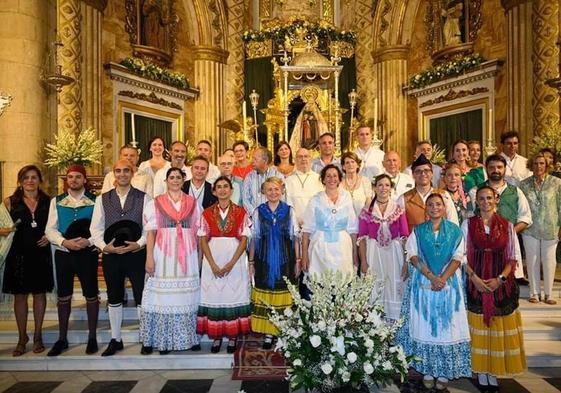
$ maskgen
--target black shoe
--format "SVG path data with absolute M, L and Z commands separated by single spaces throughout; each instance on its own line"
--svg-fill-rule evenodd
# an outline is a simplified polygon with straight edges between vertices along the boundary
M 273 336 L 269 335 L 266 335 L 264 339 L 263 346 L 261 347 L 265 350 L 269 350 L 272 348 L 273 342 Z
M 167 355 L 172 352 L 171 351 L 171 350 L 161 350 L 159 351 L 160 355 Z
M 201 348 L 200 344 L 195 344 L 197 345 L 194 345 L 190 348 L 192 352 L 193 351 L 200 351 L 201 349 Z
M 521 278 L 517 278 L 516 281 L 519 286 L 527 286 L 529 285 L 529 281 L 526 278 L 522 277 Z
M 47 356 L 51 357 L 58 356 L 66 349 L 68 348 L 68 342 L 65 340 L 57 340 L 51 349 L 47 354 Z
M 211 348 L 211 353 L 216 353 L 220 352 L 220 350 L 222 343 L 222 339 L 215 339 Z
M 98 352 L 98 344 L 96 338 L 90 338 L 88 341 L 86 349 L 86 354 L 94 354 Z
M 230 339 L 228 344 L 227 347 L 227 353 L 229 354 L 234 354 L 237 348 L 237 340 L 235 339 Z
M 115 340 L 117 339 L 111 339 L 111 340 L 106 349 L 101 355 L 103 357 L 110 356 L 114 355 L 117 351 L 123 350 L 124 346 L 122 340 L 120 341 Z
M 153 353 L 153 347 L 151 346 L 145 346 L 143 344 L 140 353 L 143 355 L 149 355 Z

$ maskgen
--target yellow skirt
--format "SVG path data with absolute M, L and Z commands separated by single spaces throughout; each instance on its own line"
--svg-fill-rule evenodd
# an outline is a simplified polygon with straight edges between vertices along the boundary
M 517 310 L 511 314 L 506 316 L 495 316 L 492 320 L 491 326 L 487 327 L 484 323 L 483 315 L 470 312 L 468 312 L 468 319 L 471 336 L 471 343 L 472 369 L 474 373 L 485 373 L 503 377 L 516 375 L 524 372 L 527 368 L 524 347 L 523 332 L 520 312 Z
M 275 325 L 269 321 L 270 312 L 269 307 L 273 307 L 277 312 L 282 313 L 284 309 L 291 306 L 293 302 L 290 292 L 287 290 L 266 290 L 253 287 L 251 296 L 252 304 L 251 327 L 252 331 L 258 333 L 274 335 L 278 335 L 279 332 Z

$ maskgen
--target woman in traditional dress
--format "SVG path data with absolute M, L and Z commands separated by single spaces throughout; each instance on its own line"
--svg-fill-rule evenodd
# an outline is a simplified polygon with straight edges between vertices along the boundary
M 295 166 L 293 160 L 293 154 L 290 146 L 287 141 L 282 141 L 277 145 L 275 149 L 274 160 L 274 164 L 279 172 L 284 175 L 285 178 L 292 174 L 294 172 Z
M 200 295 L 199 270 L 197 247 L 197 231 L 201 213 L 194 198 L 180 191 L 186 175 L 178 168 L 170 168 L 166 173 L 167 192 L 158 196 L 147 204 L 144 214 L 144 224 L 147 231 L 146 260 L 146 271 L 149 277 L 143 290 L 140 323 L 140 337 L 142 345 L 141 354 L 150 354 L 155 347 L 161 354 L 190 349 L 199 349 L 199 339 L 196 332 L 197 313 Z
M 405 211 L 391 198 L 392 184 L 390 176 L 385 173 L 375 177 L 374 184 L 376 195 L 368 207 L 364 208 L 359 217 L 359 252 L 361 263 L 361 271 L 364 275 L 368 272 L 375 274 L 376 281 L 372 293 L 372 299 L 383 305 L 386 318 L 390 320 L 398 320 L 400 316 L 404 282 L 407 276 L 407 266 L 404 262 L 404 241 L 409 235 L 409 231 Z
M 471 355 L 473 372 L 478 374 L 478 383 L 483 390 L 498 391 L 497 376 L 510 376 L 522 373 L 526 370 L 526 361 L 523 342 L 521 315 L 518 309 L 519 288 L 514 277 L 514 272 L 517 262 L 521 258 L 518 240 L 513 225 L 496 212 L 498 197 L 495 190 L 489 186 L 483 186 L 477 190 L 476 201 L 479 208 L 479 214 L 466 220 L 461 224 L 466 242 L 468 263 L 466 269 L 468 278 L 467 293 L 468 318 L 472 341 Z
M 151 154 L 151 159 L 141 162 L 137 171 L 146 173 L 151 178 L 153 183 L 155 174 L 158 170 L 164 167 L 168 162 L 165 158 L 166 153 L 166 149 L 165 142 L 161 137 L 155 136 L 149 141 L 148 145 L 148 149 Z
M 555 277 L 556 263 L 556 248 L 561 235 L 560 223 L 561 215 L 561 179 L 550 175 L 552 168 L 548 163 L 543 153 L 537 153 L 528 163 L 528 168 L 533 171 L 533 175 L 521 182 L 520 187 L 528 200 L 534 224 L 527 228 L 522 234 L 526 255 L 530 292 L 529 302 L 536 303 L 542 300 L 540 280 L 540 266 L 543 272 L 545 304 L 556 305 L 557 301 L 552 297 L 553 283 Z
M 341 159 L 342 168 L 344 175 L 342 186 L 345 190 L 349 192 L 353 201 L 353 206 L 357 217 L 368 202 L 369 203 L 373 196 L 371 181 L 374 179 L 369 179 L 359 174 L 362 160 L 353 152 L 346 152 L 342 154 Z
M 467 320 L 463 283 L 459 267 L 464 259 L 465 248 L 460 228 L 455 224 L 445 219 L 446 211 L 444 197 L 438 193 L 432 193 L 426 201 L 426 209 L 430 219 L 416 226 L 407 241 L 406 247 L 413 270 L 404 296 L 402 312 L 405 321 L 397 336 L 397 342 L 402 345 L 407 355 L 416 355 L 419 359 L 411 363 L 412 367 L 424 375 L 423 383 L 427 389 L 445 390 L 449 379 L 453 379 L 471 376 L 470 348 L 470 336 Z
M 54 282 L 49 242 L 44 233 L 48 217 L 50 198 L 40 188 L 42 177 L 40 169 L 33 165 L 26 165 L 18 173 L 18 187 L 12 195 L 4 200 L 4 204 L 10 214 L 16 230 L 5 263 L 2 292 L 14 295 L 14 309 L 18 331 L 18 342 L 15 349 L 12 353 L 13 356 L 22 356 L 26 351 L 26 345 L 29 340 L 27 333 L 28 303 L 28 297 L 31 293 L 33 298 L 34 333 L 33 340 L 33 353 L 42 353 L 45 349 L 42 339 L 42 328 L 46 306 L 46 292 L 52 291 Z M 10 232 L 4 230 L 1 234 L 6 235 Z
M 328 270 L 340 271 L 346 274 L 354 274 L 358 267 L 358 250 L 355 246 L 358 229 L 358 223 L 351 196 L 348 192 L 339 188 L 344 173 L 335 165 L 330 164 L 324 167 L 320 174 L 320 179 L 325 187 L 325 191 L 317 193 L 310 201 L 304 214 L 302 229 L 302 267 L 311 274 L 320 274 Z
M 201 249 L 204 255 L 201 279 L 201 301 L 199 307 L 197 323 L 197 334 L 206 334 L 214 341 L 210 352 L 219 353 L 223 337 L 227 337 L 229 341 L 227 348 L 227 353 L 234 353 L 236 349 L 237 337 L 250 333 L 250 288 L 248 272 L 246 249 L 247 239 L 250 235 L 249 222 L 245 209 L 231 202 L 233 187 L 231 180 L 226 176 L 221 176 L 213 183 L 213 193 L 218 198 L 218 202 L 204 210 L 198 234 L 201 241 Z
M 458 215 L 458 219 L 460 224 L 469 216 L 470 212 L 469 208 L 470 204 L 470 198 L 468 193 L 464 191 L 461 173 L 461 168 L 455 163 L 447 163 L 444 168 L 444 179 L 445 189 L 453 202 Z
M 283 181 L 277 177 L 270 177 L 261 185 L 261 192 L 266 196 L 267 202 L 261 204 L 254 210 L 253 217 L 252 237 L 250 246 L 249 261 L 249 271 L 253 281 L 251 327 L 254 332 L 264 334 L 263 349 L 271 349 L 274 337 L 278 334 L 278 329 L 269 320 L 271 307 L 282 313 L 284 309 L 291 306 L 293 301 L 285 281 L 285 277 L 294 283 L 300 272 L 300 259 L 295 235 L 298 227 L 292 208 L 281 200 L 284 190 Z

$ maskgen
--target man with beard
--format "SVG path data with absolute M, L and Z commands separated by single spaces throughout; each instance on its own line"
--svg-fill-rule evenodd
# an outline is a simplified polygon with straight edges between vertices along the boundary
M 90 239 L 89 229 L 95 202 L 95 195 L 86 191 L 85 186 L 87 179 L 85 167 L 79 165 L 73 165 L 67 169 L 66 178 L 67 192 L 61 194 L 51 200 L 48 219 L 45 231 L 46 236 L 55 249 L 54 257 L 56 269 L 57 293 L 58 299 L 57 303 L 59 326 L 59 337 L 46 356 L 59 356 L 68 346 L 67 335 L 74 283 L 74 278 L 77 274 L 82 288 L 82 293 L 86 300 L 86 308 L 89 332 L 86 353 L 91 354 L 98 352 L 96 332 L 99 308 L 97 275 L 98 261 L 98 253 Z
M 510 184 L 505 181 L 505 177 L 507 165 L 506 159 L 501 155 L 494 154 L 487 157 L 485 164 L 488 180 L 478 186 L 488 185 L 495 189 L 500 198 L 497 207 L 498 213 L 512 223 L 517 234 L 523 232 L 528 226 L 532 225 L 532 218 L 530 208 L 526 197 L 522 191 L 516 186 Z M 516 267 L 515 276 L 519 285 L 528 285 L 528 281 L 524 277 L 522 262 L 519 260 Z M 477 187 L 473 187 L 469 192 L 471 202 L 475 200 Z M 470 206 L 474 210 L 474 206 Z
M 167 163 L 155 174 L 154 181 L 154 191 L 153 196 L 155 197 L 164 193 L 167 191 L 166 183 L 165 180 L 168 169 L 172 167 L 179 168 L 185 173 L 185 179 L 187 180 L 191 178 L 191 173 L 190 168 L 185 165 L 185 162 L 187 154 L 187 148 L 184 142 L 176 141 L 171 144 L 170 148 L 171 162 Z

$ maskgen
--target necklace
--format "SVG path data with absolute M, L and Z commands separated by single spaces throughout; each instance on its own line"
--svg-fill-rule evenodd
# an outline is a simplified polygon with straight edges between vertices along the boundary
M 298 174 L 299 173 L 295 173 L 295 174 L 301 185 L 301 188 L 304 189 L 305 184 L 307 180 L 310 175 L 309 173 L 306 175 L 303 181 L 302 180 Z
M 351 198 L 354 199 L 354 191 L 356 191 L 356 186 L 359 180 L 359 179 L 358 175 L 356 179 L 353 183 L 351 187 L 351 185 L 349 185 L 348 178 L 346 177 L 344 178 L 345 188 L 351 194 Z
M 31 198 L 26 196 L 24 196 L 24 202 L 30 211 L 32 217 L 32 221 L 30 225 L 33 229 L 37 227 L 37 223 L 35 219 L 35 212 L 38 205 L 38 198 L 36 199 Z M 33 199 L 34 203 L 35 204 L 30 204 L 28 201 Z

